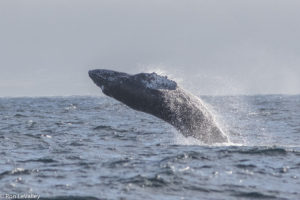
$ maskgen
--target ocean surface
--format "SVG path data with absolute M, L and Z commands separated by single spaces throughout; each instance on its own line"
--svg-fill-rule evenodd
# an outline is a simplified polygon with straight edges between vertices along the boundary
M 157 200 L 191 199 L 300 199 L 300 96 L 267 95 L 257 96 L 203 96 L 202 99 L 207 103 L 217 120 L 220 127 L 226 132 L 231 142 L 226 144 L 206 145 L 193 138 L 185 138 L 168 124 L 150 115 L 135 111 L 108 97 L 92 97 L 86 96 L 30 98 L 0 98 L 0 199 L 25 199 L 26 195 L 38 195 L 40 199 L 149 199 Z

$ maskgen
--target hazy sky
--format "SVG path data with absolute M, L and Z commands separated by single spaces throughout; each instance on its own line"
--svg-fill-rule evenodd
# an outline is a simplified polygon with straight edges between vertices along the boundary
M 157 71 L 163 72 L 177 81 L 186 88 L 201 94 L 211 94 L 215 95 L 230 94 L 254 94 L 269 93 L 300 94 L 300 0 L 294 0 L 117 0 L 0 0 L 0 96 L 27 96 L 100 94 L 99 90 L 88 77 L 87 73 L 88 69 L 101 68 L 112 69 L 131 73 Z

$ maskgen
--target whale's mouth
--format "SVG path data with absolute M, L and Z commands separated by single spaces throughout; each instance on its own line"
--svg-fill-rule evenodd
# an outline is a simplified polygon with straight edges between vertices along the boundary
M 88 75 L 89 73 L 89 76 L 93 81 L 95 84 L 101 88 L 102 88 L 105 81 L 105 78 L 100 74 L 102 73 L 100 73 L 96 70 L 89 70 Z
M 108 86 L 111 85 L 116 84 L 122 79 L 130 77 L 130 75 L 126 73 L 103 69 L 95 69 L 93 70 L 89 70 L 88 72 L 89 76 L 94 82 L 97 86 L 99 86 L 103 91 L 103 88 Z
M 108 77 L 106 72 L 102 70 L 89 70 L 88 75 L 89 73 L 89 76 L 97 86 L 99 86 L 103 91 L 104 85 L 106 85 L 108 81 Z
M 97 73 L 95 73 L 95 70 L 89 70 L 88 73 L 90 78 L 93 80 L 97 78 Z

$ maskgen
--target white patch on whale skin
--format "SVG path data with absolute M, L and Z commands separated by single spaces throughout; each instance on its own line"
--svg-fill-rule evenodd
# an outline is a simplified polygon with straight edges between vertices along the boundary
M 167 76 L 163 76 L 157 75 L 157 74 L 153 72 L 154 73 L 149 74 L 149 79 L 147 80 L 143 80 L 143 82 L 145 85 L 145 87 L 152 89 L 175 89 L 177 85 L 176 82 L 168 79 Z

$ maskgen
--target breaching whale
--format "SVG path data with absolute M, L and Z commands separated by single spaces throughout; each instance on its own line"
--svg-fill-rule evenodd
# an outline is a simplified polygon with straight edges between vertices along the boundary
M 207 144 L 228 142 L 228 138 L 217 125 L 212 115 L 207 108 L 199 98 L 187 92 L 178 86 L 176 82 L 167 78 L 166 76 L 161 76 L 155 73 L 142 73 L 131 75 L 126 73 L 102 69 L 89 70 L 89 75 L 96 85 L 100 87 L 103 93 L 125 104 L 135 110 L 151 114 L 167 122 L 172 125 L 186 137 L 191 136 Z

